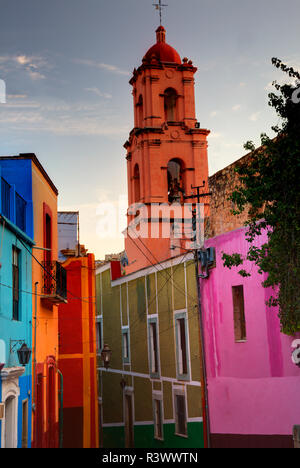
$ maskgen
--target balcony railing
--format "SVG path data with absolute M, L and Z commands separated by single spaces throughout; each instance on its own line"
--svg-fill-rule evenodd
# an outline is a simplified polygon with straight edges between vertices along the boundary
M 60 263 L 56 261 L 44 261 L 43 264 L 44 269 L 43 278 L 43 290 L 44 298 L 53 303 L 67 303 L 67 274 L 66 270 L 62 267 Z

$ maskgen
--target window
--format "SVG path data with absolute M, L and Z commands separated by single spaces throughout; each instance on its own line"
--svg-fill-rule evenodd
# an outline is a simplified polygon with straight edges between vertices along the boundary
M 170 203 L 175 202 L 182 202 L 182 195 L 184 195 L 183 171 L 183 166 L 182 162 L 178 159 L 173 159 L 168 162 L 167 168 L 168 188 L 168 200 Z
M 138 116 L 138 127 L 143 127 L 143 122 L 144 118 L 143 111 L 143 98 L 141 94 L 139 97 L 139 100 L 137 104 Z
M 134 448 L 134 420 L 133 399 L 133 395 L 132 391 L 127 388 L 128 389 L 125 389 L 124 399 L 125 407 L 125 448 Z
M 96 325 L 96 337 L 97 349 L 97 353 L 100 354 L 103 348 L 103 333 L 102 322 L 102 318 L 97 318 Z
M 130 363 L 130 347 L 129 332 L 129 328 L 127 327 L 123 327 L 122 330 L 122 343 L 123 361 L 125 363 Z
M 10 202 L 11 194 L 10 196 L 11 186 L 2 178 L 0 179 L 1 183 L 1 207 L 2 213 L 5 217 L 6 216 L 9 220 L 11 216 L 11 211 Z
M 14 246 L 13 245 L 12 252 L 12 268 L 13 274 L 12 272 L 13 288 L 12 287 L 13 295 L 13 320 L 15 320 L 19 321 L 20 319 L 20 303 L 19 305 L 20 299 L 20 251 Z
M 177 120 L 176 109 L 177 95 L 176 91 L 172 88 L 169 88 L 165 91 L 164 96 L 164 102 L 165 120 L 168 122 L 173 122 Z
M 148 320 L 149 342 L 149 354 L 150 376 L 158 379 L 159 375 L 159 357 L 158 334 L 158 325 L 157 318 L 151 318 Z
M 153 401 L 154 423 L 154 438 L 156 439 L 163 440 L 163 407 L 162 394 L 154 394 L 153 397 Z
M 52 222 L 50 214 L 47 212 L 45 212 L 44 217 L 44 257 L 45 265 L 44 284 L 45 294 L 52 294 L 52 280 L 53 282 L 52 275 L 53 277 L 52 266 Z M 49 211 L 48 209 L 44 206 L 44 211 Z
M 187 329 L 186 312 L 182 312 L 184 313 L 179 313 L 175 314 L 175 326 L 176 340 L 177 362 L 177 369 L 178 379 L 189 380 L 188 352 L 187 333 Z
M 234 325 L 234 329 L 235 341 L 246 341 L 246 328 L 244 308 L 244 295 L 243 286 L 241 285 L 239 286 L 233 286 L 232 289 L 233 303 Z
M 140 173 L 138 164 L 136 164 L 134 168 L 134 198 L 135 202 L 138 202 L 140 199 Z
M 183 436 L 187 437 L 187 421 L 186 406 L 185 395 L 183 390 L 175 390 L 174 396 L 175 416 L 175 425 L 176 429 L 175 430 L 177 435 Z
M 99 424 L 99 447 L 102 448 L 103 448 L 103 411 L 102 402 L 102 398 L 99 397 L 98 400 L 98 406 Z
M 26 229 L 26 201 L 17 193 L 15 193 L 16 214 L 16 225 L 23 231 L 27 230 Z
M 27 448 L 28 446 L 28 399 L 22 401 L 22 448 Z

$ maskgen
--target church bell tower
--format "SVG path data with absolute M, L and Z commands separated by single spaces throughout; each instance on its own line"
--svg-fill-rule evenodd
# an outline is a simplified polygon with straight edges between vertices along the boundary
M 166 43 L 166 29 L 161 25 L 156 31 L 156 42 L 145 55 L 139 68 L 134 70 L 130 83 L 133 89 L 134 126 L 124 146 L 127 152 L 128 202 L 129 207 L 127 215 L 128 223 L 125 239 L 125 248 L 129 264 L 126 268 L 127 274 L 186 252 L 186 241 L 184 237 L 174 240 L 171 234 L 166 237 L 166 230 L 162 233 L 165 220 L 164 215 L 155 209 L 160 205 L 169 206 L 175 202 L 182 207 L 182 217 L 184 204 L 198 201 L 191 198 L 195 193 L 195 187 L 202 187 L 203 194 L 208 191 L 207 137 L 210 130 L 200 128 L 195 112 L 194 76 L 197 70 L 192 61 L 185 58 L 181 59 L 176 50 Z M 138 238 L 131 234 L 130 226 L 142 211 L 143 232 L 147 234 Z M 206 215 L 208 212 L 208 200 L 204 198 L 200 201 L 205 204 Z M 171 232 L 174 227 L 175 222 L 171 214 Z M 136 207 L 143 204 L 144 210 L 139 212 Z

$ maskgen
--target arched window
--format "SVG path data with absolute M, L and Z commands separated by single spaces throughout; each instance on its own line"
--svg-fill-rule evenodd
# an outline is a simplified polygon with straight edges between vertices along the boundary
M 172 122 L 177 120 L 176 109 L 177 97 L 177 93 L 173 88 L 169 88 L 165 91 L 164 96 L 164 101 L 165 119 L 168 123 L 168 121 Z
M 168 200 L 170 203 L 175 202 L 181 202 L 184 191 L 183 168 L 183 162 L 178 159 L 173 159 L 169 161 L 167 168 L 168 186 Z
M 134 198 L 135 202 L 138 202 L 140 199 L 140 173 L 138 164 L 136 164 L 134 168 Z
M 143 121 L 144 117 L 143 112 L 143 98 L 140 94 L 137 106 L 138 107 L 137 109 L 138 123 L 138 127 L 143 127 Z

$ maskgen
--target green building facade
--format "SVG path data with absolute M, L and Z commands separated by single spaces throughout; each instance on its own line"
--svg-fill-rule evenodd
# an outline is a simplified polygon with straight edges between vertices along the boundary
M 204 446 L 203 427 L 200 342 L 197 292 L 194 260 L 192 254 L 189 253 L 111 281 L 112 274 L 110 262 L 98 268 L 96 274 L 98 365 L 98 377 L 101 445 L 106 448 L 140 447 L 145 448 L 199 448 Z M 105 343 L 112 351 L 109 368 L 105 369 L 99 354 Z

